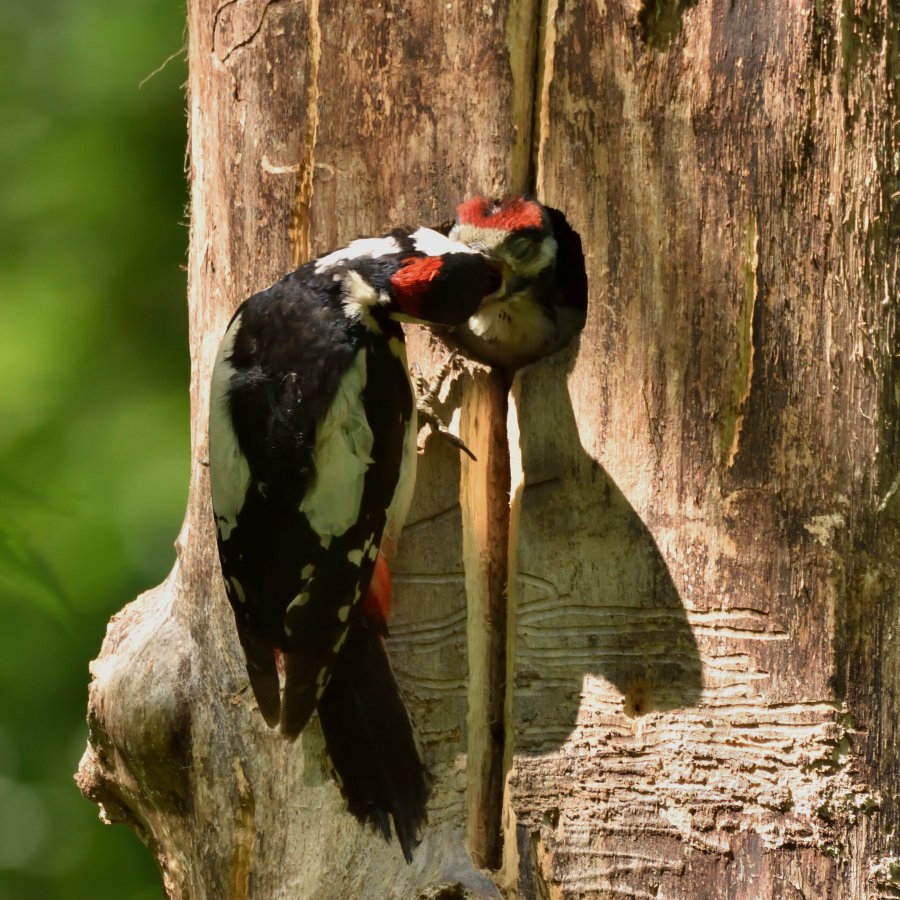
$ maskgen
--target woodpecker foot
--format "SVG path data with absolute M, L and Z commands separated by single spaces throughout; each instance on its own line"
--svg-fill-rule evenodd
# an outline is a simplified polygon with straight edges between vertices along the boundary
M 449 373 L 458 354 L 454 350 L 445 361 L 436 375 L 429 384 L 415 366 L 413 374 L 416 392 L 418 419 L 420 425 L 427 424 L 431 430 L 459 450 L 467 454 L 473 461 L 477 461 L 476 457 L 460 438 L 451 432 L 444 423 L 435 409 L 440 391 Z

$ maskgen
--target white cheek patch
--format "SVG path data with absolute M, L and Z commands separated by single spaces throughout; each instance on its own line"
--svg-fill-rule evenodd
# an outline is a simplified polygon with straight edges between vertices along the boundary
M 236 523 L 238 513 L 243 504 L 250 481 L 249 465 L 240 450 L 230 413 L 228 395 L 231 379 L 235 372 L 230 360 L 236 335 L 240 327 L 241 317 L 237 316 L 224 337 L 215 362 L 211 382 L 209 433 L 209 468 L 212 500 L 218 533 L 223 541 L 228 539 Z
M 553 340 L 555 332 L 554 324 L 541 307 L 526 296 L 520 300 L 515 297 L 510 299 L 487 304 L 468 320 L 467 325 L 474 335 L 486 341 L 512 346 L 524 353 L 534 352 Z
M 438 256 L 448 253 L 476 253 L 477 251 L 455 240 L 451 239 L 436 231 L 426 228 L 419 228 L 410 235 L 415 249 L 429 256 Z
M 343 377 L 326 416 L 318 425 L 314 453 L 316 472 L 315 484 L 302 501 L 300 508 L 319 537 L 323 547 L 330 545 L 331 538 L 342 535 L 358 520 L 366 473 L 373 460 L 371 456 L 374 438 L 366 416 L 362 394 L 367 380 L 366 351 L 362 350 Z
M 371 313 L 372 308 L 380 302 L 384 302 L 383 297 L 389 302 L 390 298 L 379 292 L 357 272 L 349 271 L 343 278 L 343 307 L 345 315 L 351 319 L 359 320 L 368 330 L 379 334 L 381 330 Z
M 316 260 L 314 266 L 316 273 L 321 274 L 334 266 L 351 260 L 369 257 L 375 257 L 393 254 L 400 252 L 400 244 L 392 237 L 356 239 L 348 245 Z

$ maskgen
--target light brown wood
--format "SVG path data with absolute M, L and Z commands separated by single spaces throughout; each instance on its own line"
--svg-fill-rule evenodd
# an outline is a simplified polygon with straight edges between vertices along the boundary
M 900 490 L 900 366 L 898 324 L 898 22 L 890 0 L 771 4 L 618 0 L 356 4 L 191 0 L 190 51 L 192 483 L 175 569 L 166 582 L 117 614 L 92 670 L 89 741 L 78 782 L 110 820 L 130 823 L 155 854 L 171 898 L 480 896 L 571 897 L 871 898 L 900 896 L 900 733 Z M 465 438 L 484 450 L 475 464 L 432 437 L 420 462 L 416 500 L 399 552 L 390 652 L 435 781 L 428 826 L 413 864 L 346 814 L 315 723 L 291 746 L 265 727 L 253 704 L 216 560 L 205 466 L 208 380 L 215 347 L 236 304 L 304 260 L 352 238 L 406 222 L 439 223 L 466 194 L 524 189 L 533 183 L 540 199 L 563 210 L 584 241 L 591 291 L 588 321 L 578 346 L 519 373 L 507 399 L 481 367 L 462 372 L 441 396 Z M 409 355 L 433 373 L 446 351 L 413 328 Z M 507 608 L 493 606 L 508 566 Z M 502 871 L 477 869 L 502 854 Z
M 592 306 L 577 358 L 524 372 L 515 389 L 524 483 L 517 502 L 519 573 L 508 729 L 516 735 L 508 786 L 507 869 L 511 876 L 534 869 L 528 897 L 874 897 L 898 894 L 896 795 L 900 762 L 897 731 L 898 520 L 881 503 L 898 471 L 898 229 L 896 188 L 898 33 L 888 28 L 888 4 L 667 4 L 683 19 L 669 41 L 662 26 L 650 50 L 635 31 L 635 4 L 549 4 L 539 141 L 538 194 L 565 211 L 587 247 Z

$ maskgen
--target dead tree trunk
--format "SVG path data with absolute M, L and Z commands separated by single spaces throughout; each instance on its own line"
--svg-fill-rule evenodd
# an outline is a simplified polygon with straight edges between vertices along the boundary
M 504 0 L 367 4 L 191 0 L 189 6 L 192 217 L 190 260 L 193 467 L 190 500 L 171 577 L 116 616 L 91 674 L 90 739 L 78 782 L 110 820 L 130 823 L 155 854 L 172 898 L 459 896 L 458 884 L 477 896 L 568 897 L 900 897 L 900 558 L 900 337 L 897 326 L 900 24 L 893 0 L 764 3 L 679 0 Z M 466 194 L 530 190 L 565 212 L 584 240 L 591 288 L 588 321 L 579 346 L 521 372 L 509 393 L 496 375 L 474 366 L 455 382 L 447 401 L 479 463 L 431 442 L 420 464 L 416 504 L 400 550 L 396 617 L 390 649 L 435 781 L 426 836 L 412 864 L 345 813 L 314 723 L 293 746 L 267 730 L 253 706 L 215 555 L 205 458 L 208 378 L 216 345 L 236 304 L 311 255 L 401 222 L 441 222 Z M 415 332 L 410 351 L 427 372 L 443 351 Z

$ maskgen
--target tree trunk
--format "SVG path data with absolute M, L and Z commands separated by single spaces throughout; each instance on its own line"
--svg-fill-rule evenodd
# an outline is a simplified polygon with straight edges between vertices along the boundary
M 893 0 L 765 3 L 676 0 L 499 0 L 375 5 L 193 0 L 189 3 L 192 218 L 190 261 L 193 477 L 176 567 L 166 582 L 116 615 L 91 673 L 90 742 L 77 779 L 109 820 L 130 823 L 155 854 L 172 898 L 456 896 L 591 897 L 900 897 L 900 558 L 900 336 L 897 328 L 900 24 Z M 416 502 L 400 548 L 390 652 L 435 781 L 427 827 L 413 864 L 346 813 L 315 720 L 293 746 L 268 729 L 254 708 L 216 559 L 206 467 L 207 398 L 212 356 L 236 304 L 301 262 L 352 238 L 403 223 L 439 223 L 466 194 L 530 190 L 565 213 L 584 241 L 590 285 L 589 316 L 579 346 L 520 372 L 512 386 L 474 364 L 459 376 L 445 399 L 478 463 L 433 440 L 420 460 Z M 422 332 L 410 331 L 410 354 L 428 374 L 446 353 Z

